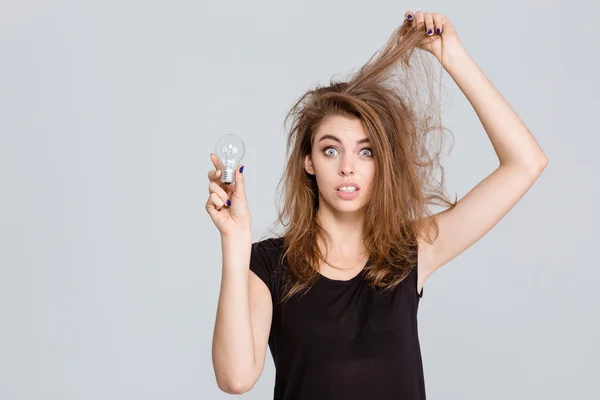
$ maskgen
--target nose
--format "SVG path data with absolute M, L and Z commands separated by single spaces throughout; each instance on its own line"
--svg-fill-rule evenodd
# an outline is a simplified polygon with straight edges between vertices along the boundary
M 348 155 L 342 158 L 342 164 L 339 172 L 341 176 L 349 176 L 354 175 L 355 168 L 354 167 L 354 162 L 351 155 Z

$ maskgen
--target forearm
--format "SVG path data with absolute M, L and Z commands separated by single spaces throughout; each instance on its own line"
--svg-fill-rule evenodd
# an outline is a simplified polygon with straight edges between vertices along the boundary
M 240 390 L 253 375 L 255 368 L 255 348 L 250 315 L 248 283 L 248 275 L 252 241 L 251 233 L 246 233 L 228 237 L 222 237 L 222 259 L 223 263 L 221 284 L 213 340 L 212 354 L 215 373 L 218 384 L 224 390 L 231 391 Z
M 546 156 L 533 136 L 517 114 L 471 58 L 461 44 L 449 45 L 446 58 L 442 64 L 445 69 L 457 84 L 473 107 L 490 139 L 501 165 L 515 165 L 529 169 L 536 170 L 546 165 Z

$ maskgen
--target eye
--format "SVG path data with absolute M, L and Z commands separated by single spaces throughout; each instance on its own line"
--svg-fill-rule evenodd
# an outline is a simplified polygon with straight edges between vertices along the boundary
M 332 151 L 337 152 L 337 149 L 331 146 L 326 148 L 322 151 L 324 151 L 326 155 L 336 155 L 331 153 L 328 154 L 328 151 Z M 361 150 L 361 153 L 365 151 L 367 152 L 366 156 L 368 157 L 372 157 L 373 156 L 371 148 L 365 148 Z
M 372 151 L 372 149 L 368 148 L 366 148 L 361 151 L 367 151 L 369 153 L 368 157 L 372 157 L 373 156 Z
M 326 153 L 330 150 L 338 151 L 333 147 L 329 147 L 325 149 L 324 150 L 324 151 L 326 155 L 331 155 Z

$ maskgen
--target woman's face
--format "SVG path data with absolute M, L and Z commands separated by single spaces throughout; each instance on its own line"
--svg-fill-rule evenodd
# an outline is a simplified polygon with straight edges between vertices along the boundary
M 359 119 L 340 116 L 332 116 L 327 118 L 319 128 L 313 140 L 311 154 L 305 157 L 305 170 L 316 178 L 319 194 L 319 204 L 325 202 L 335 210 L 342 212 L 353 212 L 362 209 L 369 200 L 375 172 L 375 164 L 367 135 Z M 343 191 L 339 190 L 339 186 L 356 186 L 358 190 L 354 193 L 350 187 Z

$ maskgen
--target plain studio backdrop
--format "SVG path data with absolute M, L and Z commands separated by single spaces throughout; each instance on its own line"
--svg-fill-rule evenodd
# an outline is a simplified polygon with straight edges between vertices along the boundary
M 600 7 L 596 1 L 374 1 L 230 2 L 104 0 L 92 2 L 3 0 L 0 4 L 0 394 L 2 400 L 223 399 L 231 397 L 218 389 L 212 368 L 211 346 L 221 275 L 220 235 L 204 208 L 208 195 L 209 155 L 221 134 L 234 133 L 246 142 L 245 175 L 255 241 L 275 218 L 275 193 L 285 160 L 283 117 L 296 98 L 314 85 L 355 71 L 383 46 L 408 9 L 443 13 L 453 22 L 466 49 L 531 130 L 549 159 L 548 167 L 523 199 L 483 239 L 429 277 L 419 309 L 419 329 L 428 399 L 598 399 L 599 315 L 598 211 L 599 91 L 598 62 Z M 455 136 L 455 145 L 445 162 L 448 193 L 461 197 L 498 166 L 496 154 L 473 109 L 445 70 L 442 79 L 449 103 L 442 120 Z M 263 374 L 246 399 L 272 399 L 275 371 L 269 352 Z

